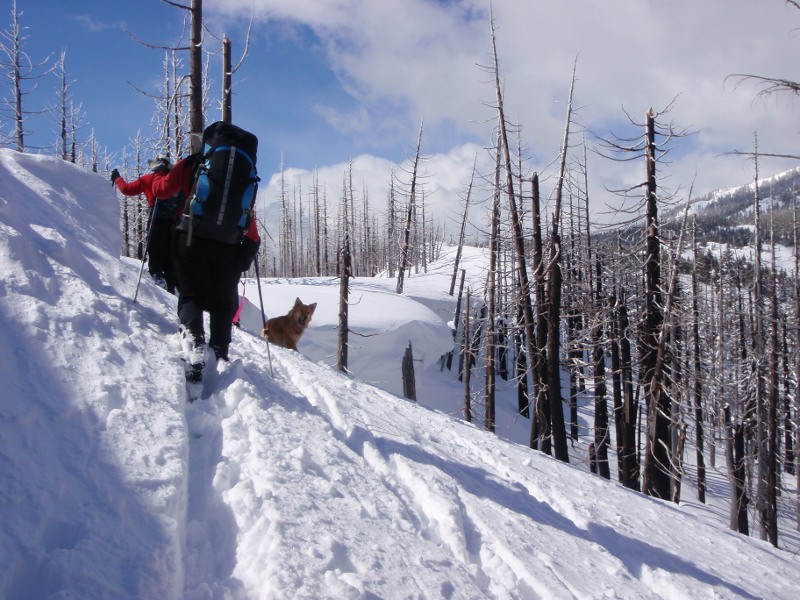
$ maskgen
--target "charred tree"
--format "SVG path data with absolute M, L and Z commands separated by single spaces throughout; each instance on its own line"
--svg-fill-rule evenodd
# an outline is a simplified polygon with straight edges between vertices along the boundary
M 537 306 L 535 325 L 535 336 L 530 336 L 528 343 L 529 353 L 532 357 L 531 363 L 534 386 L 534 417 L 531 422 L 531 430 L 530 447 L 549 454 L 550 450 L 549 426 L 550 418 L 550 407 L 546 390 L 547 374 L 546 345 L 547 339 L 547 305 L 545 301 L 545 274 L 544 270 L 539 183 L 538 175 L 534 174 L 532 181 L 533 250 L 533 264 Z M 526 320 L 526 332 L 530 332 Z
M 560 328 L 563 275 L 561 267 L 562 253 L 561 235 L 559 228 L 561 217 L 563 191 L 566 175 L 566 164 L 573 107 L 573 95 L 576 76 L 576 66 L 574 66 L 567 105 L 567 112 L 560 158 L 559 174 L 555 192 L 555 202 L 552 215 L 550 245 L 547 274 L 547 305 L 548 309 L 547 350 L 547 390 L 551 414 L 551 432 L 555 458 L 564 462 L 569 462 L 566 431 L 563 412 L 563 404 L 561 391 L 560 354 Z
M 606 389 L 606 377 L 605 366 L 606 358 L 602 340 L 603 333 L 601 320 L 598 315 L 591 332 L 592 344 L 592 364 L 594 375 L 594 393 L 595 403 L 594 426 L 594 458 L 596 465 L 596 472 L 603 478 L 610 479 L 610 471 L 608 457 L 609 435 L 609 428 Z M 597 308 L 599 313 L 602 294 L 601 262 L 598 258 L 597 265 L 597 285 L 595 300 L 598 304 Z
M 454 289 L 465 239 L 465 233 L 469 207 L 473 186 L 476 169 L 477 155 L 474 161 L 472 173 L 469 184 L 465 201 L 464 212 L 462 218 L 456 254 L 454 262 L 454 266 L 449 293 L 450 297 L 454 294 Z
M 700 502 L 705 503 L 706 480 L 704 446 L 704 424 L 702 370 L 700 343 L 700 329 L 699 325 L 700 315 L 698 297 L 698 276 L 696 266 L 692 271 L 692 346 L 694 381 L 693 397 L 694 405 L 695 438 L 697 473 L 697 482 L 698 498 Z M 693 223 L 693 256 L 696 263 L 698 254 L 696 219 Z
M 10 107 L 2 113 L 7 113 L 14 124 L 14 130 L 13 137 L 8 140 L 0 139 L 3 144 L 11 143 L 19 153 L 26 151 L 24 120 L 26 114 L 31 114 L 30 110 L 24 106 L 23 100 L 35 87 L 31 90 L 25 90 L 27 82 L 47 75 L 52 69 L 46 69 L 40 72 L 49 59 L 43 61 L 39 63 L 33 63 L 24 48 L 29 36 L 24 35 L 25 28 L 21 26 L 20 21 L 21 12 L 17 10 L 17 0 L 12 0 L 12 6 L 11 10 L 12 22 L 9 29 L 0 31 L 0 53 L 6 56 L 0 62 L 0 77 L 6 80 L 10 84 L 12 99 L 6 103 Z
M 506 123 L 500 79 L 494 22 L 491 22 L 491 31 L 493 70 L 499 120 L 499 132 L 505 170 L 507 191 L 514 235 L 517 272 L 517 283 L 522 304 L 528 352 L 529 356 L 534 357 L 534 317 L 531 296 L 531 288 L 527 273 L 526 256 L 520 216 L 517 208 L 511 158 L 511 154 L 506 127 Z M 532 426 L 531 446 L 549 454 L 551 441 L 549 426 L 549 414 L 540 413 L 537 406 L 537 417 L 541 416 L 538 432 L 536 426 Z M 569 461 L 566 446 L 566 434 L 558 445 L 557 458 L 565 462 Z M 538 177 L 534 176 L 535 198 L 534 202 L 538 204 Z M 559 411 L 562 430 L 563 428 L 563 414 L 560 407 L 560 389 L 559 392 Z M 539 267 L 541 273 L 541 243 Z M 543 363 L 539 367 L 545 369 Z
M 341 246 L 341 258 L 340 281 L 338 338 L 337 367 L 340 371 L 348 371 L 349 320 L 349 281 L 352 271 L 350 247 L 351 243 L 349 221 L 347 217 L 348 204 L 347 195 L 347 188 L 345 187 L 342 205 L 342 226 L 344 231 Z
M 418 168 L 420 159 L 420 152 L 423 128 L 423 124 L 421 122 L 411 176 L 411 183 L 403 239 L 400 256 L 400 263 L 398 267 L 398 272 L 396 290 L 396 294 L 403 294 L 404 280 L 405 273 L 408 268 L 412 225 L 412 219 L 414 215 Z

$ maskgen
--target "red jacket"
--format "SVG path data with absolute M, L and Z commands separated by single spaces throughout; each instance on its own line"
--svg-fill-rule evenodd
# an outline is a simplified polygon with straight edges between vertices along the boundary
M 152 192 L 158 197 L 171 197 L 177 192 L 182 190 L 185 197 L 189 199 L 191 195 L 191 190 L 193 183 L 196 160 L 195 155 L 191 155 L 178 161 L 168 173 L 155 173 L 152 182 Z M 255 215 L 254 213 L 245 232 L 245 237 L 250 238 L 253 242 L 260 243 L 260 236 L 257 229 Z
M 134 196 L 144 194 L 151 209 L 154 205 L 157 195 L 153 193 L 152 185 L 154 177 L 157 173 L 148 173 L 131 182 L 126 182 L 122 177 L 118 177 L 114 183 L 121 193 L 127 196 Z
M 191 192 L 195 162 L 195 157 L 192 155 L 177 162 L 169 172 L 161 172 L 153 173 L 152 186 L 152 192 L 157 197 L 171 197 L 179 191 L 183 191 L 184 196 L 188 198 Z

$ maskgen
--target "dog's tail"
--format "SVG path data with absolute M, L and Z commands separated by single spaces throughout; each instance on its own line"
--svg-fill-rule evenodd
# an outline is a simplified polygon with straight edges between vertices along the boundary
M 269 332 L 268 327 L 269 326 L 265 325 L 262 330 L 260 336 L 261 338 L 265 339 L 269 339 Z

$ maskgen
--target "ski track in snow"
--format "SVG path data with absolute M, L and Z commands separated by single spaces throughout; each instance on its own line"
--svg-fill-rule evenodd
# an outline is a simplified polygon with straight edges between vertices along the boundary
M 5 275 L 0 281 L 0 362 L 6 382 L 0 407 L 0 510 L 0 594 L 11 599 L 76 598 L 223 600 L 531 599 L 568 598 L 796 598 L 798 582 L 796 555 L 725 530 L 718 505 L 674 504 L 645 497 L 448 416 L 399 398 L 300 354 L 268 346 L 254 334 L 235 329 L 230 362 L 206 366 L 201 399 L 187 405 L 173 298 L 144 279 L 137 304 L 129 302 L 137 281 L 138 263 L 118 259 L 117 216 L 107 181 L 54 159 L 0 151 L 0 180 L 11 191 L 0 199 L 0 256 Z M 725 480 L 709 468 L 709 488 L 722 498 Z M 430 323 L 429 310 L 419 310 L 414 332 Z M 413 300 L 392 298 L 405 312 Z M 81 206 L 69 189 L 82 189 Z M 323 282 L 314 280 L 315 294 L 323 294 Z M 298 291 L 288 284 L 287 298 Z M 62 183 L 48 186 L 47 176 Z
M 684 590 L 676 571 L 707 578 L 679 559 L 611 529 L 592 526 L 596 515 L 581 514 L 573 503 L 545 484 L 532 485 L 530 474 L 509 478 L 524 482 L 510 485 L 492 473 L 511 473 L 516 456 L 493 456 L 477 441 L 483 436 L 464 437 L 461 423 L 431 430 L 427 411 L 372 387 L 366 395 L 363 384 L 320 364 L 314 364 L 293 353 L 272 348 L 275 382 L 270 381 L 265 363 L 253 377 L 235 360 L 219 378 L 220 391 L 186 408 L 191 440 L 186 552 L 186 598 L 274 597 L 264 590 L 293 590 L 298 598 L 362 598 L 366 589 L 379 594 L 384 584 L 376 575 L 386 561 L 402 560 L 421 539 L 419 566 L 407 564 L 403 597 L 426 597 L 434 588 L 442 598 L 592 598 L 598 595 L 597 582 L 610 575 L 629 581 L 628 589 L 605 587 L 600 595 L 623 598 L 690 596 L 696 582 Z M 233 536 L 236 530 L 244 551 L 238 563 L 226 552 L 237 545 L 223 536 L 215 549 L 217 573 L 192 573 L 192 556 L 208 553 L 213 531 Z M 343 530 L 337 523 L 354 523 L 392 514 L 393 528 L 384 538 L 374 540 L 375 526 Z M 298 418 L 316 421 L 299 429 L 321 432 L 319 440 L 291 440 Z M 243 352 L 263 351 L 263 341 L 238 332 L 236 342 Z M 396 429 L 413 432 L 415 447 L 393 435 L 398 421 L 407 421 Z M 546 538 L 566 552 L 553 555 L 540 550 Z M 446 459 L 448 447 L 465 449 L 458 462 Z M 629 555 L 619 556 L 606 549 L 621 545 L 632 547 Z M 298 564 L 283 565 L 286 560 L 299 561 L 309 576 L 298 579 Z M 589 553 L 593 560 L 574 565 L 573 558 Z M 314 528 L 323 533 L 311 540 L 305 536 Z M 391 552 L 398 544 L 405 548 L 404 553 Z M 274 450 L 294 446 L 288 454 Z M 350 513 L 348 518 L 334 518 L 337 513 Z M 710 589 L 725 583 L 711 580 Z M 210 556 L 196 562 L 207 565 Z
M 583 512 L 562 491 L 562 487 L 523 472 L 531 462 L 522 451 L 492 456 L 488 444 L 480 444 L 485 433 L 465 437 L 462 424 L 443 416 L 444 426 L 431 429 L 431 417 L 425 409 L 365 385 L 324 365 L 312 363 L 294 353 L 272 348 L 275 383 L 260 390 L 260 400 L 249 395 L 248 388 L 258 389 L 245 374 L 221 395 L 220 407 L 234 410 L 221 422 L 226 445 L 214 478 L 222 497 L 238 514 L 261 514 L 255 522 L 237 522 L 242 542 L 259 550 L 244 553 L 270 567 L 259 581 L 248 581 L 249 565 L 238 564 L 246 592 L 257 596 L 259 589 L 295 589 L 298 598 L 360 598 L 366 589 L 379 594 L 382 583 L 371 575 L 385 562 L 404 558 L 419 539 L 429 542 L 420 547 L 422 572 L 407 564 L 406 597 L 426 597 L 434 589 L 444 598 L 660 598 L 691 597 L 702 580 L 713 597 L 750 597 L 743 589 L 708 575 L 677 556 L 638 540 L 633 527 L 628 534 L 623 515 L 616 513 L 617 530 L 594 523 L 607 511 Z M 373 541 L 374 526 L 361 531 L 342 530 L 336 522 L 352 522 L 393 514 L 393 529 L 387 537 Z M 318 421 L 302 429 L 323 431 L 320 440 L 290 441 L 296 418 Z M 295 554 L 306 566 L 309 578 L 286 580 L 298 570 L 280 563 Z M 293 539 L 310 529 L 303 521 L 316 518 L 325 534 L 318 539 Z M 296 444 L 290 455 L 275 455 L 269 440 L 278 439 L 275 445 Z M 413 432 L 413 447 L 394 434 L 396 430 Z M 447 452 L 452 447 L 465 449 L 458 460 L 448 461 Z M 305 555 L 272 546 L 276 543 L 307 549 Z M 541 550 L 549 540 L 563 551 L 555 555 Z M 325 518 L 335 512 L 350 512 L 349 518 Z M 592 560 L 574 563 L 575 556 L 592 556 Z M 391 552 L 397 544 L 406 548 L 402 554 Z M 598 590 L 598 583 L 607 579 L 612 582 Z M 325 578 L 309 576 L 323 570 Z M 265 365 L 258 377 L 269 374 Z M 241 502 L 248 510 L 234 509 Z M 620 589 L 619 578 L 629 583 Z M 260 340 L 250 340 L 257 350 Z

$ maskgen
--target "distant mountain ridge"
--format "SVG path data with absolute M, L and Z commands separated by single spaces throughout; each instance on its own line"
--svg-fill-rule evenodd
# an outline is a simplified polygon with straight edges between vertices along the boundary
M 749 243 L 754 222 L 752 214 L 756 189 L 755 181 L 741 186 L 713 191 L 692 201 L 692 212 L 696 216 L 698 227 L 698 235 L 706 241 L 717 241 L 740 245 Z M 792 227 L 793 219 L 793 198 L 800 194 L 800 166 L 759 180 L 758 189 L 761 202 L 762 221 L 767 228 L 769 225 L 769 211 L 774 208 L 773 220 L 776 227 L 776 240 L 789 245 L 793 245 Z M 675 207 L 665 212 L 664 223 L 681 217 L 683 211 L 682 207 Z M 736 231 L 743 228 L 748 232 L 744 236 L 741 231 Z

